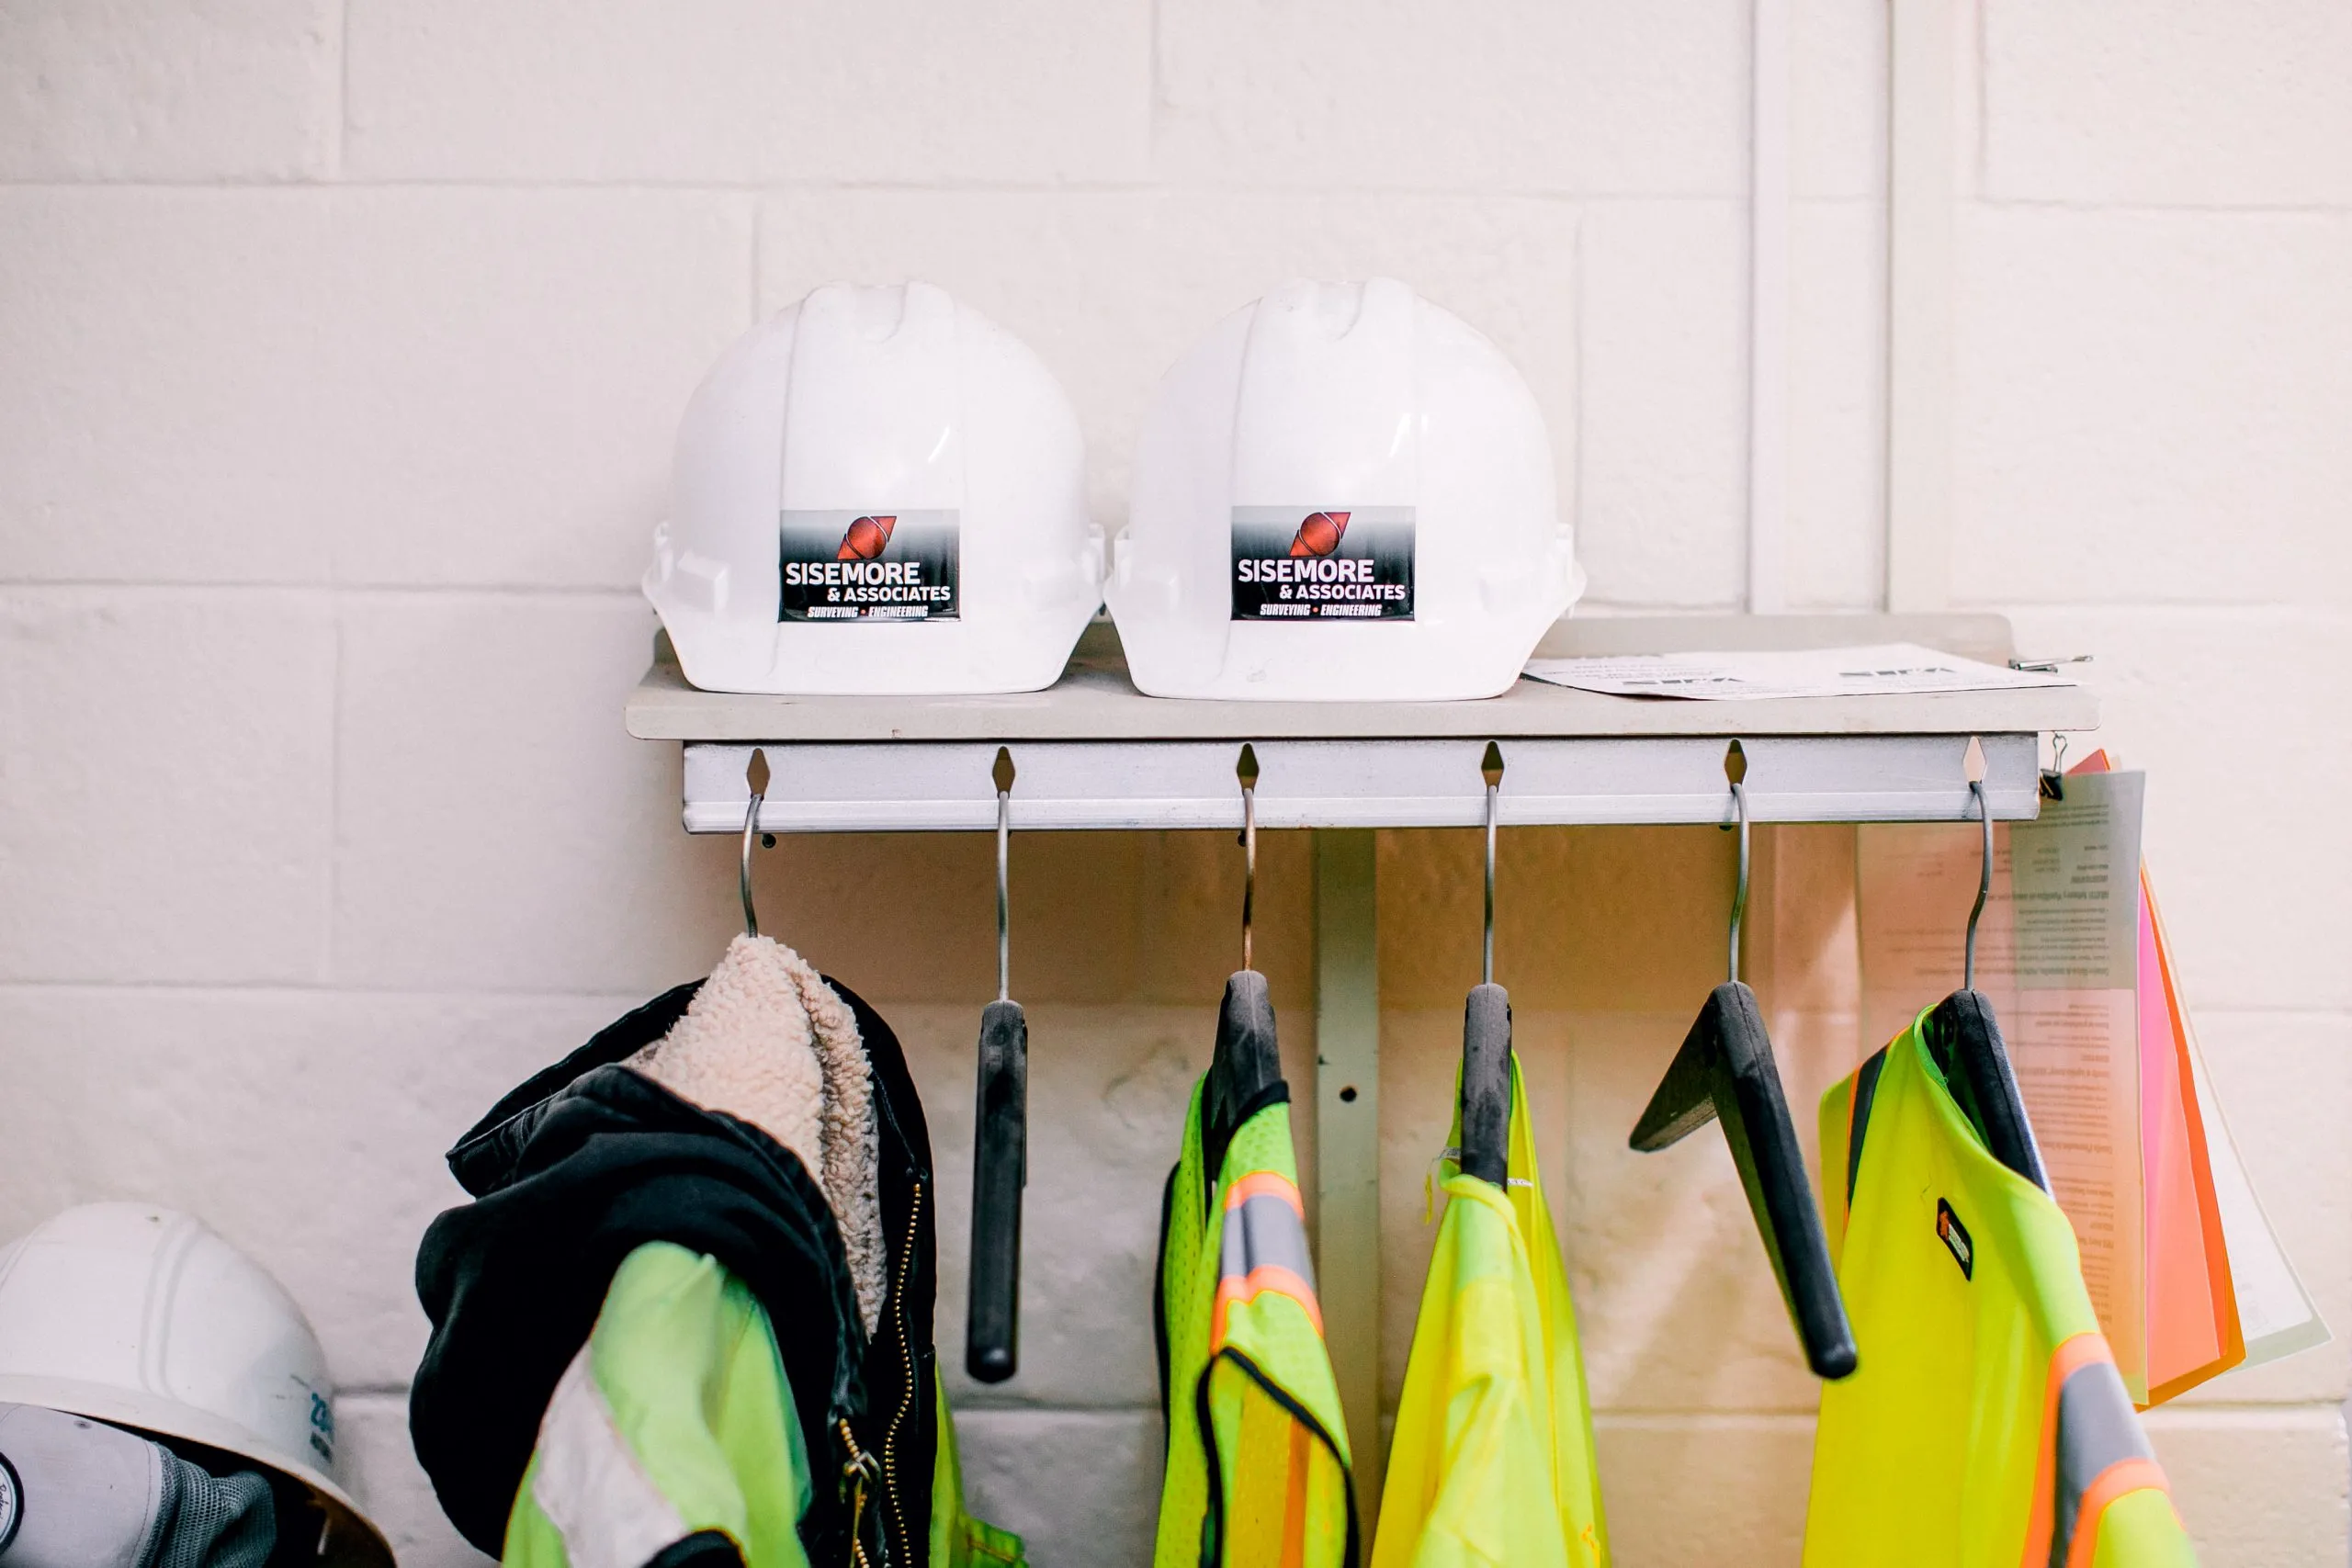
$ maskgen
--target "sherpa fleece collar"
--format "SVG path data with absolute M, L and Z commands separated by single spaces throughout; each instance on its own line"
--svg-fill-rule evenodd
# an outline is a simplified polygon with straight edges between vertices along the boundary
M 820 1180 L 840 1227 L 865 1333 L 871 1337 L 878 1327 L 888 1276 L 879 1197 L 877 1134 L 872 1077 L 854 1015 L 815 969 L 792 950 L 766 937 L 739 935 L 672 1030 L 626 1063 L 696 1105 L 749 1122 L 794 1152 Z

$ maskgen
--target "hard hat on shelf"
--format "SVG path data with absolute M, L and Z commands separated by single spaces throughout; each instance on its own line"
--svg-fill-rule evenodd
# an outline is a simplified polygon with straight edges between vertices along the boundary
M 1131 521 L 1119 538 L 1106 592 L 1137 688 L 1152 695 L 1288 700 L 1430 700 L 1492 696 L 1510 687 L 1539 638 L 1582 591 L 1569 530 L 1558 515 L 1549 438 L 1526 382 L 1488 338 L 1394 279 L 1355 284 L 1289 283 L 1221 322 L 1165 376 L 1145 423 L 1134 466 Z
M 191 1216 L 143 1204 L 108 1201 L 69 1209 L 0 1250 L 0 1404 L 37 1404 L 254 1461 L 299 1483 L 322 1518 L 317 1561 L 341 1568 L 391 1568 L 391 1552 L 339 1480 L 331 1381 L 322 1346 L 298 1307 L 269 1273 Z
M 696 389 L 683 418 L 674 450 L 670 516 L 655 532 L 655 558 L 643 581 L 690 682 L 707 689 L 749 693 L 858 694 L 1023 692 L 1052 684 L 1101 598 L 1103 543 L 1086 513 L 1083 441 L 1074 406 L 1041 360 L 1022 342 L 933 286 L 885 287 L 824 286 L 735 342 Z

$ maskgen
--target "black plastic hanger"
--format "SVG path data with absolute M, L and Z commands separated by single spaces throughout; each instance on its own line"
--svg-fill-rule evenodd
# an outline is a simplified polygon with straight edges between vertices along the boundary
M 1988 1149 L 2005 1167 L 2048 1192 L 2050 1184 L 1990 999 L 1973 987 L 1977 929 L 1988 896 L 1994 852 L 1989 807 L 1980 773 L 1969 782 L 1983 828 L 1983 851 L 1977 895 L 1968 920 L 1962 985 L 1928 1015 L 1923 1039 L 1960 1107 L 1984 1136 Z M 1983 768 L 1981 745 L 1972 739 L 1969 767 L 1975 773 Z
M 1288 1098 L 1266 976 L 1254 969 L 1253 931 L 1256 831 L 1253 792 L 1261 772 L 1252 747 L 1244 744 L 1236 768 L 1243 796 L 1242 846 L 1245 852 L 1245 882 L 1242 915 L 1243 967 L 1229 977 L 1224 994 L 1213 1055 L 1203 1089 L 1203 1133 L 1205 1178 L 1212 1184 L 1232 1137 L 1248 1118 L 1267 1103 Z
M 1009 798 L 1015 773 L 1008 750 L 1001 747 L 992 772 L 998 797 L 997 886 L 1000 997 L 985 1009 L 979 1035 L 966 1364 L 971 1377 L 988 1384 L 1008 1380 L 1017 1370 L 1018 1316 L 1021 1235 L 1025 1170 L 1025 1096 L 1027 1037 L 1024 1010 L 1009 996 Z
M 1744 749 L 1735 739 L 1725 756 L 1739 834 L 1737 882 L 1730 928 L 1730 979 L 1713 989 L 1631 1135 L 1631 1147 L 1645 1153 L 1665 1148 L 1713 1120 L 1720 1119 L 1766 1249 L 1813 1372 L 1827 1380 L 1847 1377 L 1858 1365 L 1856 1348 L 1762 1018 L 1752 991 L 1738 981 L 1739 935 L 1747 893 L 1750 852 Z
M 1490 740 L 1481 764 L 1486 784 L 1485 895 L 1483 982 L 1470 991 L 1466 1002 L 1459 1104 L 1460 1124 L 1458 1164 L 1463 1172 L 1502 1188 L 1507 1180 L 1511 1109 L 1511 1012 L 1507 990 L 1494 983 L 1494 925 L 1497 808 L 1504 764 L 1498 746 Z

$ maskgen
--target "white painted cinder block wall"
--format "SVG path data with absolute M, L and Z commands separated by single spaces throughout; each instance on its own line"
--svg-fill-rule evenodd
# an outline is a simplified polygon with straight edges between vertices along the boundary
M 828 278 L 937 280 L 1035 344 L 1085 412 L 1097 515 L 1116 525 L 1138 413 L 1159 370 L 1216 318 L 1287 276 L 1399 274 L 1499 339 L 1547 411 L 1599 610 L 1736 606 L 1744 579 L 1748 16 L 1736 0 L 1465 6 L 1310 0 L 1035 0 L 984 8 L 886 0 L 0 0 L 0 1232 L 81 1199 L 131 1194 L 194 1208 L 281 1274 L 328 1340 L 359 1486 L 413 1568 L 467 1563 L 407 1450 L 403 1389 L 424 1337 L 409 1269 L 424 1222 L 457 1197 L 437 1154 L 499 1092 L 649 993 L 707 966 L 730 927 L 730 847 L 677 831 L 674 752 L 622 737 L 617 703 L 644 663 L 651 619 L 635 593 L 677 412 L 703 367 L 747 324 Z M 2338 1329 L 2352 1327 L 2352 968 L 2340 956 L 2352 851 L 2352 9 L 2323 0 L 1984 0 L 1964 17 L 1955 584 L 1962 605 L 2008 611 L 2031 651 L 2095 653 L 2111 744 L 2153 773 L 2151 847 L 2220 1089 L 2288 1241 Z M 1622 1134 L 1714 967 L 1724 847 L 1713 833 L 1516 835 L 1506 843 L 1503 945 L 1576 1270 L 1622 1562 L 1793 1562 L 1811 1400 L 1721 1157 L 1625 1156 Z M 974 1489 L 1045 1566 L 1142 1560 L 1157 1448 L 1146 1298 L 1156 1191 L 1230 946 L 1236 873 L 1214 836 L 1023 841 L 1020 987 L 1038 1031 L 1027 1374 L 966 1406 Z M 1798 0 L 1790 592 L 1795 607 L 1873 608 L 1883 580 L 1884 13 L 1874 0 Z M 985 845 L 937 840 L 790 844 L 763 870 L 775 924 L 892 1013 L 916 1055 L 956 1212 L 974 1016 L 991 979 Z M 2346 1561 L 2345 1352 L 2337 1346 L 2208 1388 L 2153 1423 L 2209 1563 Z M 1390 834 L 1382 845 L 1391 1393 L 1427 1245 L 1417 1201 L 1476 934 L 1469 840 Z M 1851 1059 L 1850 977 L 1838 978 L 1842 840 L 1815 832 L 1773 846 L 1794 1089 L 1808 1095 Z M 1267 851 L 1264 952 L 1294 1054 L 1310 1048 L 1306 845 L 1278 835 Z M 943 1325 L 960 1323 L 960 1226 L 947 1225 Z

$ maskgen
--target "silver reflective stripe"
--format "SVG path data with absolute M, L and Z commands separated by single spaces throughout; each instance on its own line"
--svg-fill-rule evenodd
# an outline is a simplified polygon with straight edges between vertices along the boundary
M 1291 1204 L 1274 1194 L 1254 1194 L 1225 1213 L 1220 1246 L 1220 1273 L 1227 1279 L 1243 1279 L 1259 1268 L 1272 1266 L 1288 1269 L 1313 1289 L 1313 1268 L 1303 1224 Z
M 581 1348 L 560 1380 L 541 1423 L 532 1496 L 541 1512 L 560 1535 L 571 1568 L 639 1568 L 689 1533 L 676 1509 L 659 1490 L 618 1427 L 609 1405 L 593 1378 L 588 1346 Z
M 2110 1359 L 2098 1359 L 2075 1368 L 2062 1385 L 2058 1404 L 2053 1528 L 2049 1560 L 2052 1568 L 2064 1568 L 2077 1529 L 2083 1495 L 2101 1475 L 2119 1461 L 2154 1459 L 2117 1369 Z

